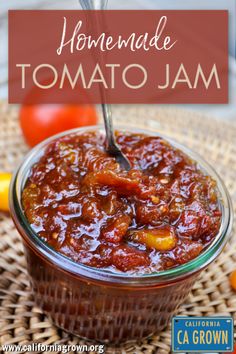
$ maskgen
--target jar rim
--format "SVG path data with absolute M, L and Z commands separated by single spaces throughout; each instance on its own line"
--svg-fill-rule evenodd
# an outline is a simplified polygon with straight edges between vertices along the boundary
M 116 126 L 116 130 L 147 134 L 154 136 L 158 136 L 165 139 L 174 147 L 181 150 L 195 161 L 200 169 L 207 175 L 211 176 L 216 182 L 219 196 L 221 213 L 222 213 L 221 223 L 219 231 L 212 243 L 194 259 L 184 264 L 166 270 L 140 274 L 134 274 L 119 272 L 115 272 L 101 268 L 97 268 L 78 263 L 56 251 L 38 236 L 38 235 L 31 227 L 24 213 L 21 202 L 21 197 L 22 191 L 29 174 L 32 165 L 39 160 L 47 146 L 53 141 L 67 135 L 79 134 L 88 131 L 104 130 L 101 125 L 96 125 L 68 130 L 50 137 L 34 147 L 26 156 L 16 171 L 12 179 L 10 189 L 10 209 L 11 215 L 16 226 L 25 241 L 47 261 L 54 264 L 59 268 L 76 276 L 87 278 L 97 281 L 103 281 L 132 286 L 155 285 L 174 282 L 198 272 L 212 262 L 219 254 L 222 250 L 230 234 L 232 227 L 233 212 L 231 199 L 224 183 L 217 173 L 200 155 L 176 141 L 154 131 L 126 126 Z

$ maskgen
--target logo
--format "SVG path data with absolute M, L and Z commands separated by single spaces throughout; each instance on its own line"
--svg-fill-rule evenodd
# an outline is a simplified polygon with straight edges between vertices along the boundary
M 177 316 L 172 318 L 172 352 L 233 352 L 233 319 L 230 317 L 181 317 Z

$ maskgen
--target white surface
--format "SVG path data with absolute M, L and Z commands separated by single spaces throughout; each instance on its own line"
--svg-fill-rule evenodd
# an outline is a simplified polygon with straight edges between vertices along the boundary
M 108 0 L 108 8 L 111 9 L 228 9 L 230 22 L 229 23 L 229 49 L 231 57 L 230 62 L 230 81 L 229 85 L 230 91 L 230 103 L 227 105 L 187 105 L 186 108 L 191 109 L 203 110 L 210 114 L 221 118 L 236 119 L 236 72 L 235 49 L 236 21 L 236 0 Z M 80 8 L 78 0 L 59 0 L 55 1 L 49 0 L 0 0 L 0 77 L 0 98 L 7 98 L 7 76 L 8 70 L 7 53 L 8 49 L 7 45 L 8 41 L 8 32 L 7 11 L 10 9 L 76 9 Z

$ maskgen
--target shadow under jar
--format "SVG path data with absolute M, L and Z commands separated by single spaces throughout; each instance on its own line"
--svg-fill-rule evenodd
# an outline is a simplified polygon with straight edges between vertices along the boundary
M 219 208 L 221 212 L 221 221 L 219 231 L 209 246 L 205 249 L 195 258 L 186 263 L 170 269 L 141 274 L 137 273 L 115 272 L 109 269 L 102 269 L 85 265 L 74 261 L 58 252 L 41 239 L 30 225 L 24 213 L 22 205 L 22 193 L 33 165 L 39 161 L 46 149 L 54 140 L 71 134 L 102 130 L 100 127 L 88 127 L 62 133 L 43 142 L 30 151 L 13 178 L 10 193 L 10 208 L 15 225 L 23 239 L 28 271 L 36 303 L 52 320 L 59 327 L 80 337 L 101 342 L 117 344 L 143 338 L 151 335 L 160 331 L 165 327 L 180 305 L 187 297 L 196 279 L 202 270 L 208 266 L 221 252 L 229 236 L 232 224 L 232 207 L 228 193 L 222 181 L 213 169 L 195 153 L 180 144 L 167 139 L 173 147 L 182 151 L 197 163 L 203 173 L 212 177 L 216 182 L 216 188 L 219 198 Z M 153 132 L 128 128 L 131 133 L 140 133 L 155 136 Z

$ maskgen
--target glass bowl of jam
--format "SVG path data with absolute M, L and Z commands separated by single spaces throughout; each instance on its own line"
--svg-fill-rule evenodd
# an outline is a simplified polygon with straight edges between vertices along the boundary
M 220 254 L 229 236 L 232 224 L 232 208 L 229 196 L 223 182 L 210 165 L 196 154 L 182 145 L 149 131 L 121 127 L 116 133 L 117 142 L 131 163 L 131 171 L 123 171 L 114 158 L 105 152 L 105 136 L 102 128 L 97 126 L 65 132 L 43 142 L 30 151 L 12 179 L 10 194 L 10 208 L 15 225 L 23 239 L 28 271 L 36 303 L 52 320 L 59 327 L 80 337 L 105 343 L 118 344 L 147 337 L 162 330 L 188 295 L 199 274 Z

